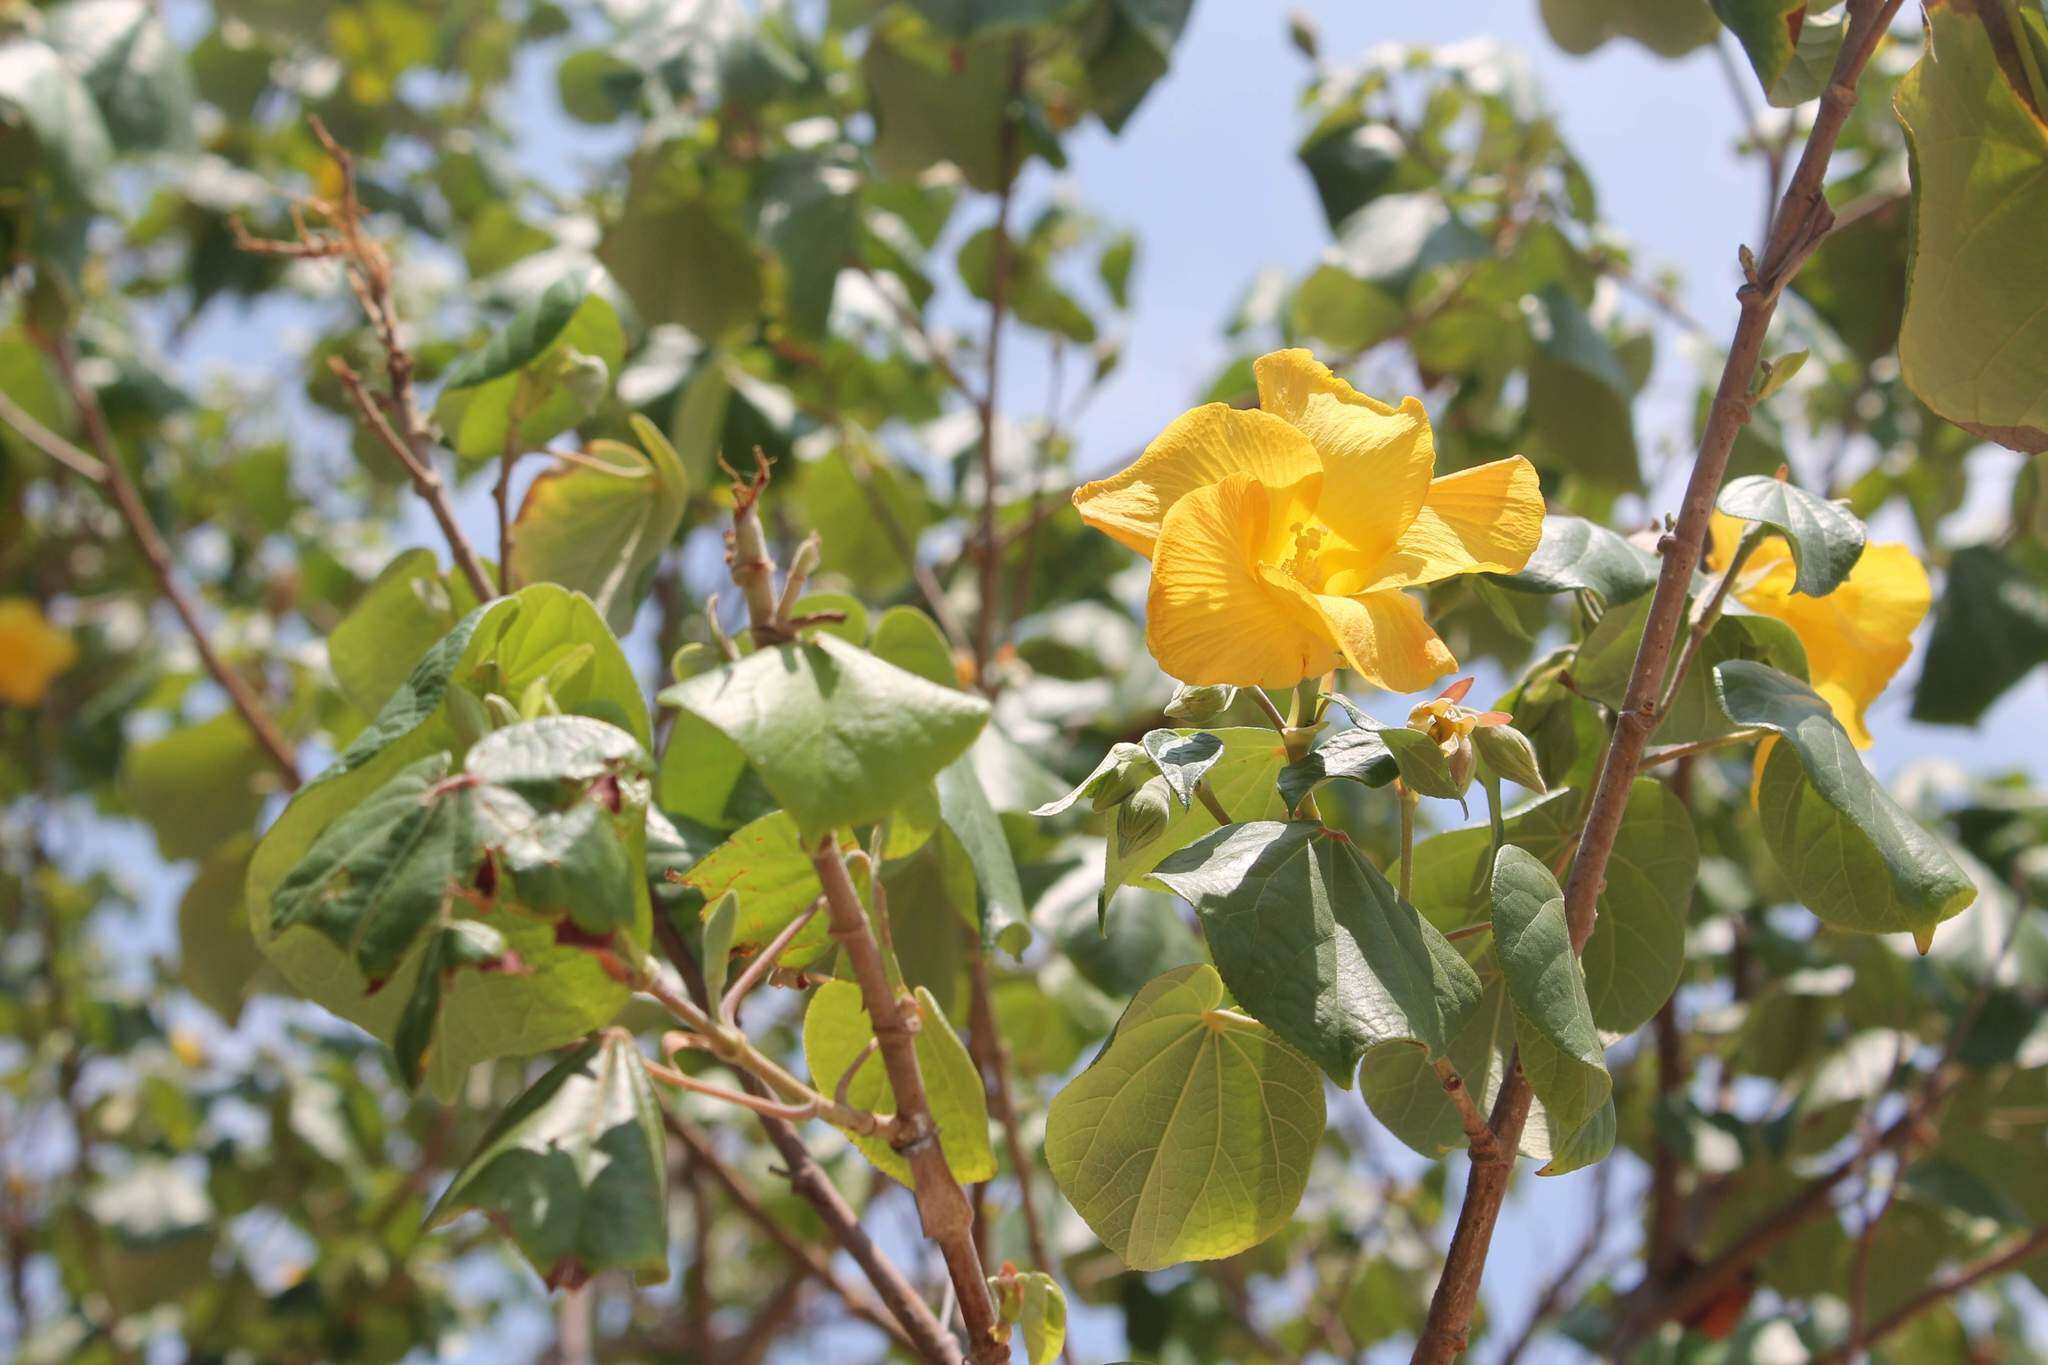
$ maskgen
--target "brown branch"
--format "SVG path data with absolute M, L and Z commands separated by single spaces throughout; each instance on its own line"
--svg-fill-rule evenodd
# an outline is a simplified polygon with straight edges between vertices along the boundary
M 970 1046 L 984 1075 L 990 1108 L 1001 1126 L 1018 1187 L 1019 1198 L 1027 1232 L 1027 1245 L 1035 1267 L 1050 1274 L 1054 1271 L 1036 1201 L 1034 1164 L 1020 1134 L 1009 1078 L 1010 1056 L 993 1008 L 992 982 L 985 952 L 977 940 L 970 959 Z
M 480 602 L 496 595 L 474 551 L 452 514 L 444 484 L 433 464 L 434 430 L 419 404 L 413 382 L 415 361 L 402 342 L 392 294 L 393 276 L 390 258 L 381 245 L 363 231 L 363 210 L 357 194 L 353 159 L 316 116 L 309 118 L 311 129 L 340 173 L 341 189 L 338 201 L 311 199 L 293 205 L 294 240 L 255 239 L 237 219 L 230 222 L 237 248 L 253 254 L 304 259 L 340 259 L 348 285 L 386 358 L 387 394 L 372 395 L 354 370 L 339 356 L 328 361 L 373 435 L 398 459 L 420 497 L 427 502 L 450 547 L 451 555 Z M 329 229 L 314 228 L 307 219 L 309 212 L 327 221 Z
M 896 1121 L 890 1144 L 909 1164 L 922 1228 L 944 1257 L 968 1334 L 970 1357 L 981 1365 L 1007 1365 L 1009 1348 L 997 1339 L 995 1311 L 974 1239 L 970 1203 L 943 1154 L 915 1050 L 916 1005 L 897 996 L 835 834 L 829 832 L 810 849 L 811 859 L 825 893 L 833 937 L 841 946 L 861 991 L 896 1105 Z
M 2000 1251 L 1971 1264 L 1934 1283 L 1867 1330 L 1815 1358 L 1815 1365 L 1839 1365 L 1859 1350 L 1875 1344 L 1937 1306 L 1984 1281 L 2015 1270 L 2035 1258 L 2048 1253 L 2048 1227 L 2023 1236 Z
M 499 470 L 493 493 L 497 524 L 498 548 L 497 595 L 508 595 L 511 591 L 511 560 L 513 552 L 513 520 L 510 501 L 512 472 L 519 453 L 521 420 L 516 401 L 501 452 Z
M 1674 529 L 1659 541 L 1662 568 L 1623 704 L 1603 764 L 1566 885 L 1566 908 L 1573 950 L 1582 950 L 1593 929 L 1598 896 L 1648 737 L 1655 728 L 1661 688 L 1731 449 L 1750 412 L 1751 386 L 1779 294 L 1833 225 L 1823 186 L 1826 167 L 1857 96 L 1857 82 L 1903 0 L 1851 0 L 1849 28 L 1803 151 L 1773 222 L 1765 253 L 1738 292 L 1740 317 Z M 1510 1158 L 1498 1164 L 1474 1165 L 1443 1273 L 1413 1359 L 1419 1365 L 1445 1365 L 1464 1351 L 1488 1249 L 1513 1167 Z M 1505 1152 L 1515 1152 L 1532 1097 L 1525 1076 L 1514 1066 L 1497 1097 L 1492 1127 Z
M 984 488 L 979 528 L 979 600 L 974 646 L 977 687 L 990 691 L 989 665 L 994 654 L 1000 606 L 1000 554 L 997 530 L 998 486 L 995 456 L 995 432 L 1001 338 L 1008 297 L 1012 250 L 1009 223 L 1020 160 L 1020 126 L 1012 109 L 1021 95 L 1027 70 L 1027 51 L 1022 36 L 1013 40 L 1010 58 L 1006 112 L 999 134 L 998 159 L 1001 181 L 991 247 L 989 315 L 985 353 L 986 373 L 979 404 L 981 435 L 979 453 Z
M 745 1176 L 719 1156 L 709 1134 L 664 1108 L 664 1121 L 669 1131 L 686 1148 L 697 1168 L 711 1177 L 722 1187 L 735 1207 L 766 1234 L 795 1266 L 799 1267 L 837 1295 L 853 1315 L 884 1332 L 907 1349 L 919 1352 L 920 1346 L 879 1301 L 838 1276 L 825 1254 L 796 1234 L 770 1211 Z M 933 1317 L 932 1328 L 943 1336 L 943 1330 Z
M 1437 1058 L 1434 1065 L 1444 1092 L 1457 1110 L 1468 1142 L 1471 1159 L 1475 1163 L 1499 1161 L 1500 1155 L 1494 1133 L 1460 1074 L 1448 1058 Z
M 960 1365 L 962 1358 L 957 1340 L 946 1330 L 894 1262 L 876 1245 L 847 1201 L 811 1154 L 793 1124 L 759 1113 L 756 1121 L 782 1158 L 785 1175 L 793 1191 L 811 1205 L 829 1231 L 860 1267 L 919 1355 L 940 1365 Z M 788 1253 L 823 1260 L 754 1200 L 743 1200 L 744 1181 L 726 1181 L 720 1171 L 726 1170 L 706 1141 L 698 1156 L 748 1213 Z M 665 954 L 678 969 L 698 1007 L 709 1009 L 704 980 L 686 943 L 665 917 L 656 917 L 656 936 Z M 740 1073 L 741 1086 L 758 1095 L 766 1095 L 766 1087 L 751 1074 Z M 665 1113 L 671 1131 L 695 1129 Z M 677 1135 L 689 1144 L 685 1131 Z
M 292 748 L 265 704 L 248 682 L 228 665 L 213 644 L 192 598 L 178 582 L 170 548 L 151 518 L 120 457 L 96 395 L 78 371 L 72 345 L 68 337 L 40 335 L 36 339 L 50 357 L 70 393 L 101 469 L 101 485 L 106 488 L 160 589 L 184 625 L 207 672 L 220 685 L 290 791 L 300 786 L 303 779 Z

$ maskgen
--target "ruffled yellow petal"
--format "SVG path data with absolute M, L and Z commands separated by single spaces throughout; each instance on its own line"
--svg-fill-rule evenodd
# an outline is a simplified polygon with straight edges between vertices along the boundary
M 0 598 L 0 702 L 26 706 L 39 704 L 53 681 L 75 662 L 78 649 L 68 633 L 48 623 L 36 603 L 24 598 Z
M 1350 590 L 1372 591 L 1431 583 L 1457 575 L 1481 572 L 1517 572 L 1526 564 L 1541 536 L 1545 510 L 1537 472 L 1527 459 L 1517 456 L 1472 468 L 1431 481 L 1423 507 L 1370 578 Z M 1351 586 L 1332 579 L 1330 589 L 1341 591 Z
M 1332 396 L 1343 402 L 1363 407 L 1384 416 L 1395 414 L 1396 408 L 1358 391 L 1318 360 L 1306 349 L 1295 348 L 1270 353 L 1254 361 L 1254 374 L 1261 409 L 1292 421 L 1298 420 L 1312 396 L 1320 394 Z
M 1320 468 L 1312 442 L 1285 421 L 1266 412 L 1233 409 L 1228 404 L 1214 403 L 1195 408 L 1178 418 L 1150 443 L 1138 460 L 1112 477 L 1082 485 L 1072 498 L 1084 521 L 1148 557 L 1169 511 L 1184 496 L 1240 472 L 1274 488 L 1292 485 Z
M 1318 613 L 1342 654 L 1342 661 L 1370 685 L 1391 693 L 1415 693 L 1457 669 L 1456 659 L 1424 619 L 1419 602 L 1401 591 L 1372 592 L 1351 597 L 1312 593 L 1270 569 L 1265 571 L 1269 584 L 1282 591 L 1291 591 Z
M 1912 633 L 1924 618 L 1931 604 L 1931 588 L 1924 567 L 1909 548 L 1900 544 L 1869 544 L 1850 574 L 1833 592 L 1818 598 L 1792 592 L 1795 574 L 1788 552 L 1739 587 L 1736 596 L 1748 609 L 1782 620 L 1791 627 L 1805 647 L 1813 689 L 1828 702 L 1858 748 L 1868 748 L 1873 743 L 1864 721 L 1866 710 L 1910 656 Z M 1758 554 L 1772 549 L 1768 542 Z
M 1257 562 L 1269 538 L 1272 504 L 1286 497 L 1240 472 L 1179 497 L 1165 514 L 1157 539 L 1147 610 L 1147 646 L 1164 671 L 1186 684 L 1285 688 L 1336 667 L 1338 655 L 1320 614 L 1302 601 L 1306 590 L 1289 590 L 1294 580 Z
M 1311 439 L 1325 473 L 1317 515 L 1343 542 L 1324 556 L 1332 571 L 1348 571 L 1363 579 L 1388 554 L 1425 504 L 1434 467 L 1433 435 L 1421 400 L 1409 396 L 1397 407 L 1362 394 L 1302 349 L 1270 353 L 1253 364 L 1262 410 L 1282 416 Z

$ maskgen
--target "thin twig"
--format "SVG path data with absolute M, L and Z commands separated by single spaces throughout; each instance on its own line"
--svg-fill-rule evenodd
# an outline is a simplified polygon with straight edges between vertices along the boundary
M 1738 292 L 1740 317 L 1674 529 L 1660 540 L 1661 570 L 1621 711 L 1605 756 L 1566 888 L 1566 909 L 1573 951 L 1582 950 L 1593 929 L 1599 894 L 1646 743 L 1657 722 L 1660 691 L 1731 449 L 1750 414 L 1751 385 L 1779 295 L 1833 224 L 1823 185 L 1827 164 L 1857 96 L 1857 82 L 1903 0 L 1850 0 L 1848 31 L 1759 265 Z M 1446 1365 L 1464 1351 L 1488 1249 L 1513 1166 L 1475 1166 L 1424 1330 L 1413 1358 L 1415 1365 Z M 1526 1078 L 1512 1067 L 1496 1102 L 1492 1126 L 1505 1151 L 1517 1149 L 1532 1097 Z
M 1002 1129 L 1015 1178 L 1027 1234 L 1027 1245 L 1036 1268 L 1051 1274 L 1054 1269 L 1035 1197 L 1035 1169 L 1029 1151 L 1022 1140 L 1009 1079 L 1010 1056 L 993 1007 L 993 988 L 986 954 L 977 941 L 970 956 L 970 1044 L 983 1071 L 990 1107 Z
M 763 979 L 797 936 L 823 908 L 823 900 L 822 896 L 816 898 L 760 952 L 752 959 L 739 977 L 728 987 L 722 1000 L 717 1005 L 718 1017 L 729 1028 L 737 1028 L 738 1009 L 752 989 Z
M 1815 1357 L 1815 1365 L 1837 1365 L 1848 1360 L 1854 1353 L 1888 1337 L 1928 1311 L 1984 1281 L 2015 1270 L 2035 1258 L 2048 1253 L 2048 1227 L 2025 1234 L 2000 1251 L 1987 1256 L 1935 1282 L 1861 1334 Z
M 1495 1135 L 1455 1065 L 1447 1057 L 1438 1057 L 1433 1064 L 1444 1092 L 1458 1111 L 1463 1129 L 1467 1139 L 1471 1160 L 1475 1163 L 1500 1161 L 1500 1155 Z
M 786 1176 L 793 1191 L 806 1200 L 864 1273 L 921 1355 L 942 1365 L 962 1365 L 960 1346 L 890 1258 L 875 1243 L 856 1214 L 809 1151 L 794 1125 L 768 1115 L 756 1114 L 757 1122 L 783 1159 Z M 710 1006 L 701 972 L 679 931 L 663 917 L 657 917 L 655 929 L 662 950 L 682 975 L 696 1011 L 707 1018 Z M 741 1086 L 757 1094 L 766 1093 L 762 1083 L 750 1074 L 740 1073 Z M 672 1132 L 689 1127 L 668 1115 Z
M 980 397 L 980 466 L 984 486 L 979 529 L 979 598 L 974 645 L 977 686 L 986 692 L 991 688 L 990 664 L 994 654 L 1001 607 L 999 596 L 1001 562 L 997 532 L 998 482 L 995 454 L 997 393 L 1000 373 L 1000 350 L 1012 265 L 1012 245 L 1009 222 L 1020 160 L 1020 127 L 1012 111 L 1023 90 L 1027 66 L 1027 48 L 1021 35 L 1012 41 L 1005 115 L 999 132 L 998 163 L 1001 181 L 991 245 L 989 315 L 985 353 L 986 375 Z
M 498 595 L 508 595 L 511 591 L 511 561 L 513 553 L 513 521 L 510 502 L 512 472 L 519 453 L 520 420 L 516 401 L 512 419 L 509 423 L 500 456 L 500 466 L 493 492 L 497 523 L 498 547 Z
M 107 489 L 158 586 L 186 628 L 204 668 L 220 686 L 290 790 L 300 787 L 303 779 L 293 750 L 265 704 L 245 679 L 228 665 L 214 646 L 195 604 L 178 581 L 170 548 L 151 518 L 120 458 L 97 397 L 78 370 L 72 344 L 66 336 L 38 336 L 38 340 L 55 365 L 71 395 L 101 470 L 100 484 Z
M 683 1119 L 664 1110 L 665 1127 L 685 1146 L 697 1168 L 711 1175 L 725 1189 L 730 1200 L 776 1244 L 789 1259 L 834 1292 L 851 1313 L 883 1331 L 904 1346 L 916 1351 L 916 1343 L 880 1302 L 838 1277 L 826 1255 L 787 1226 L 769 1210 L 743 1174 L 731 1167 L 716 1151 L 710 1135 Z
M 389 256 L 381 245 L 363 231 L 363 210 L 357 194 L 353 157 L 315 116 L 308 119 L 312 131 L 340 173 L 340 198 L 333 202 L 315 199 L 293 204 L 294 240 L 269 240 L 252 237 L 237 219 L 230 222 L 237 248 L 252 254 L 310 260 L 337 259 L 342 262 L 347 283 L 385 356 L 388 393 L 373 396 L 345 360 L 337 356 L 329 360 L 369 429 L 401 463 L 419 496 L 427 502 L 450 547 L 451 556 L 480 601 L 494 596 L 491 582 L 452 513 L 443 482 L 433 464 L 433 428 L 418 401 L 413 381 L 415 361 L 402 341 L 393 296 L 393 274 Z M 315 229 L 307 219 L 309 211 L 326 220 L 328 229 Z
M 4 392 L 0 392 L 0 419 L 31 444 L 55 461 L 95 484 L 103 484 L 107 478 L 107 466 L 42 424 Z

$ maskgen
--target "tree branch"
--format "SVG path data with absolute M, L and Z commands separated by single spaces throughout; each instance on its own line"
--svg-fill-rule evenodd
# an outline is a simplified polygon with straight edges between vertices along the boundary
M 793 1124 L 758 1112 L 755 1119 L 782 1158 L 791 1189 L 810 1204 L 828 1229 L 865 1274 L 921 1356 L 940 1365 L 961 1365 L 962 1357 L 957 1343 L 894 1262 L 875 1244 L 846 1200 L 811 1154 Z M 686 943 L 665 917 L 656 917 L 656 936 L 665 954 L 677 968 L 699 1009 L 710 1009 L 704 980 Z M 757 1220 L 787 1252 L 796 1238 L 764 1211 Z M 738 1075 L 743 1088 L 765 1096 L 767 1087 L 748 1072 Z M 672 1131 L 689 1126 L 669 1116 Z M 736 1184 L 726 1181 L 728 1190 L 738 1196 Z M 721 1166 L 707 1163 L 707 1168 L 718 1174 Z
M 434 430 L 418 402 L 413 382 L 414 359 L 401 341 L 392 292 L 392 269 L 388 253 L 363 231 L 363 211 L 357 195 L 353 159 L 316 116 L 309 120 L 313 132 L 340 172 L 341 190 L 338 202 L 311 200 L 293 207 L 296 240 L 263 240 L 249 235 L 238 219 L 230 222 L 238 249 L 254 254 L 305 259 L 338 259 L 343 263 L 346 279 L 386 358 L 387 394 L 373 396 L 352 368 L 338 355 L 329 362 L 369 429 L 398 459 L 420 497 L 428 504 L 449 545 L 452 557 L 480 602 L 497 595 L 448 504 L 445 487 L 433 462 Z M 332 230 L 315 229 L 305 218 L 307 208 L 326 219 Z
M 921 1352 L 920 1346 L 879 1301 L 835 1274 L 827 1257 L 776 1218 L 744 1176 L 718 1155 L 709 1134 L 664 1108 L 664 1121 L 670 1133 L 689 1151 L 692 1161 L 721 1185 L 734 1205 L 781 1249 L 790 1261 L 838 1295 L 852 1314 L 884 1332 L 904 1348 Z M 943 1336 L 943 1330 L 933 1317 L 932 1328 Z
M 974 1239 L 970 1203 L 944 1157 L 915 1050 L 916 1006 L 897 997 L 835 835 L 829 832 L 810 849 L 812 864 L 824 889 L 833 937 L 841 946 L 858 982 L 896 1104 L 896 1125 L 890 1144 L 909 1164 L 923 1232 L 941 1249 L 968 1333 L 970 1357 L 981 1365 L 1007 1365 L 1010 1349 L 995 1337 L 996 1314 Z
M 1872 1345 L 1899 1330 L 1928 1311 L 1983 1281 L 2017 1269 L 2029 1261 L 2048 1252 L 2048 1228 L 2042 1228 L 2021 1237 L 2003 1250 L 1988 1256 L 1934 1283 L 1867 1330 L 1855 1335 L 1847 1342 L 1815 1357 L 1815 1365 L 1837 1365 L 1848 1360 L 1854 1352 Z
M 1731 449 L 1751 410 L 1751 386 L 1779 294 L 1833 225 L 1823 186 L 1827 164 L 1857 96 L 1857 82 L 1903 0 L 1851 0 L 1849 28 L 1800 159 L 1772 224 L 1763 258 L 1738 292 L 1740 317 L 1674 529 L 1660 540 L 1661 572 L 1624 700 L 1603 764 L 1566 885 L 1566 910 L 1574 952 L 1582 950 L 1593 929 L 1599 892 L 1648 738 L 1656 726 L 1660 691 Z M 1419 1365 L 1443 1365 L 1463 1353 L 1492 1234 L 1512 1170 L 1512 1159 L 1493 1166 L 1475 1162 L 1443 1273 L 1413 1359 Z M 1532 1094 L 1518 1065 L 1511 1068 L 1496 1102 L 1492 1129 L 1505 1152 L 1516 1151 Z
M 38 340 L 52 360 L 71 395 L 100 468 L 99 483 L 107 490 L 165 598 L 169 601 L 190 635 L 203 666 L 220 686 L 290 790 L 295 790 L 303 781 L 293 749 L 257 692 L 218 653 L 201 620 L 196 605 L 177 580 L 170 548 L 155 525 L 124 465 L 109 431 L 96 394 L 79 373 L 72 345 L 68 337 L 38 336 Z

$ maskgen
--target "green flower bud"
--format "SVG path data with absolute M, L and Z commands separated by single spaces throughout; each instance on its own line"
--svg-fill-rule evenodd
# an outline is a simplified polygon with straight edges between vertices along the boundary
M 1471 742 L 1481 767 L 1493 776 L 1513 782 L 1539 794 L 1547 790 L 1535 748 L 1527 736 L 1508 724 L 1478 728 L 1472 732 Z
M 1131 795 L 1119 809 L 1116 836 L 1119 856 L 1136 852 L 1160 836 L 1170 818 L 1171 808 L 1163 782 L 1146 784 Z
M 1103 811 L 1125 800 L 1156 773 L 1156 766 L 1140 745 L 1128 742 L 1121 742 L 1113 746 L 1095 775 L 1083 789 L 1091 799 L 1093 810 Z
M 1181 684 L 1163 710 L 1167 717 L 1191 725 L 1203 724 L 1221 714 L 1234 702 L 1238 689 L 1230 685 L 1214 685 L 1194 687 Z
M 671 672 L 675 681 L 680 682 L 713 670 L 725 662 L 723 654 L 710 644 L 695 641 L 682 644 L 673 654 L 670 663 Z

